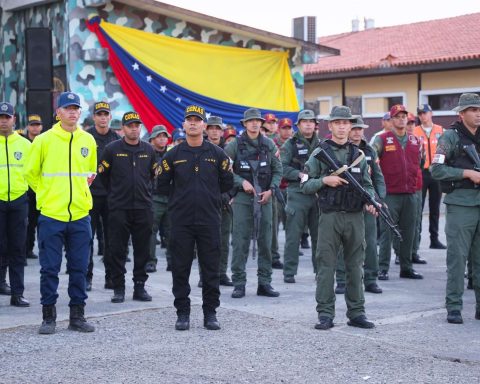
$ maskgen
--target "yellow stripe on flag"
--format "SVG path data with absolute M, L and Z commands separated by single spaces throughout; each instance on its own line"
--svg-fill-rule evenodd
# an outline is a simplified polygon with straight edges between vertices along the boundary
M 289 111 L 299 111 L 294 84 L 288 63 L 288 53 L 249 49 L 209 44 L 164 36 L 117 25 L 102 21 L 100 26 L 113 40 L 145 66 L 169 80 L 193 92 L 225 102 L 270 110 Z

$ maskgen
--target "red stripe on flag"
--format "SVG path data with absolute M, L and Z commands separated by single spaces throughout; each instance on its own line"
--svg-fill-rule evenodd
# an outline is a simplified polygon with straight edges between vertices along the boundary
M 144 93 L 138 86 L 122 63 L 108 43 L 103 34 L 104 33 L 99 24 L 95 19 L 86 23 L 88 28 L 97 35 L 97 37 L 102 47 L 107 48 L 109 52 L 109 62 L 111 67 L 120 84 L 122 89 L 128 98 L 135 110 L 139 114 L 144 125 L 150 133 L 154 125 L 164 124 L 170 133 L 175 128 L 155 106 L 146 98 Z

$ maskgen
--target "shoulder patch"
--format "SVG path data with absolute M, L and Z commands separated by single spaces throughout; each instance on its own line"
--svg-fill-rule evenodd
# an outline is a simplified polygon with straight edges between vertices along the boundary
M 446 156 L 442 154 L 437 153 L 436 155 L 435 153 L 432 163 L 435 164 L 444 164 Z

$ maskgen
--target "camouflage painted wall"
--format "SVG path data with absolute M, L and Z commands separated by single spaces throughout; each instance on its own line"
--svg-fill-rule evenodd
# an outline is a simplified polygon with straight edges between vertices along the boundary
M 105 6 L 97 7 L 84 7 L 84 0 L 64 0 L 55 3 L 14 12 L 1 12 L 0 16 L 3 26 L 0 43 L 5 49 L 0 50 L 0 73 L 5 80 L 3 88 L 0 92 L 0 98 L 8 100 L 16 106 L 23 122 L 25 111 L 25 51 L 24 30 L 28 27 L 50 27 L 53 31 L 53 40 L 54 66 L 66 65 L 67 89 L 80 94 L 83 109 L 81 121 L 89 117 L 91 107 L 96 100 L 108 100 L 112 105 L 114 118 L 119 119 L 125 111 L 132 109 L 109 65 L 107 60 L 92 56 L 92 52 L 100 51 L 100 46 L 95 35 L 86 28 L 86 20 L 89 16 L 97 14 L 108 22 L 178 38 L 201 41 L 206 43 L 277 51 L 277 47 L 237 35 L 221 32 L 157 14 L 130 7 L 118 2 L 107 1 Z M 303 104 L 303 88 L 304 84 L 302 62 L 302 53 L 300 49 L 290 51 L 290 63 L 299 101 Z
M 5 12 L 0 10 L 0 18 L 2 26 L 0 41 L 0 62 L 0 76 L 3 85 L 0 91 L 0 99 L 11 102 L 15 107 L 19 117 L 18 126 L 24 126 L 26 109 L 26 72 L 25 49 L 25 29 L 32 27 L 48 27 L 52 29 L 52 40 L 53 66 L 66 65 L 65 27 L 66 23 L 65 4 L 62 0 L 49 5 L 39 6 L 13 12 Z

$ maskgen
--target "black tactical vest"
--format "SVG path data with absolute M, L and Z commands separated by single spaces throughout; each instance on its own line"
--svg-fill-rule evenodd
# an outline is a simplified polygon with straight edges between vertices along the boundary
M 258 182 L 263 191 L 269 190 L 272 178 L 270 150 L 266 141 L 261 133 L 258 137 L 258 146 L 255 146 L 252 141 L 247 136 L 244 132 L 237 140 L 238 152 L 233 165 L 233 169 L 234 173 L 247 180 L 253 185 L 253 170 L 248 160 L 258 160 L 259 164 L 257 174 Z M 256 151 L 250 154 L 248 153 L 247 142 L 252 146 L 256 147 Z
M 458 135 L 459 136 L 459 140 L 454 151 L 454 156 L 445 163 L 451 167 L 463 169 L 474 169 L 474 163 L 470 159 L 463 149 L 464 146 L 474 144 L 478 153 L 480 153 L 480 144 L 476 143 L 459 129 L 452 127 Z M 475 189 L 480 188 L 469 179 L 465 179 L 457 181 L 440 181 L 441 189 L 443 193 L 449 193 L 456 189 Z
M 305 164 L 309 157 L 309 146 L 304 143 L 294 136 L 291 140 L 292 148 L 293 148 L 291 166 L 298 170 L 303 171 Z
M 362 141 L 359 146 L 359 148 L 363 151 L 365 155 L 365 159 L 370 169 L 373 169 L 374 158 L 375 158 L 374 152 L 375 150 L 369 145 L 365 142 Z M 370 174 L 370 176 L 372 180 L 372 184 L 375 186 L 374 174 L 373 170 Z
M 344 212 L 361 212 L 364 204 L 360 194 L 349 184 L 344 184 L 344 185 L 334 188 L 324 185 L 319 192 L 319 206 L 322 213 L 335 212 L 343 211 Z M 328 143 L 324 141 L 318 145 L 324 149 L 337 164 L 339 168 L 344 165 L 336 157 L 334 152 Z M 358 147 L 351 143 L 348 143 L 349 148 L 348 165 L 352 163 L 360 154 Z M 354 178 L 358 181 L 360 185 L 363 185 L 363 181 L 362 172 L 358 163 L 358 165 L 348 170 Z M 330 174 L 336 170 L 334 169 L 329 169 L 328 172 Z

